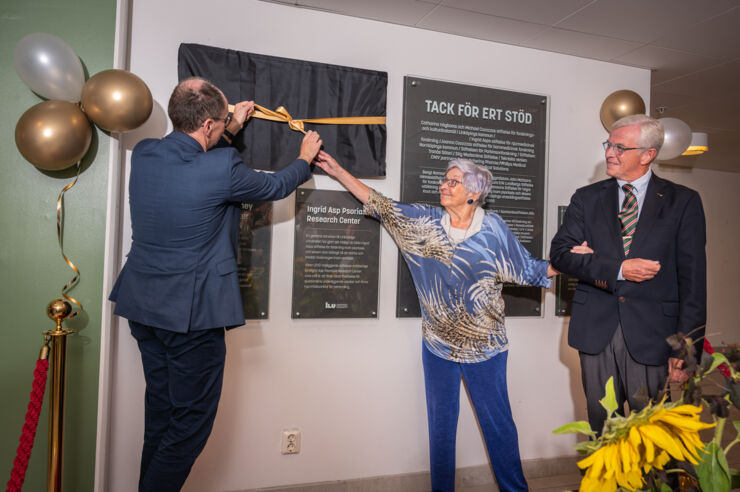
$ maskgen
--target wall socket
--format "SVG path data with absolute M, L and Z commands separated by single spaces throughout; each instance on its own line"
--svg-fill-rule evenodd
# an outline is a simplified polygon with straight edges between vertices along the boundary
M 282 431 L 281 454 L 296 454 L 300 452 L 301 438 L 301 434 L 299 429 L 287 429 Z

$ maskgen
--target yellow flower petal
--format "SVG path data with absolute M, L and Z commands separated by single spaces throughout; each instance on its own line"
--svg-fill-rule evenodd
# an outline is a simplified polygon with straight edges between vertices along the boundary
M 671 408 L 669 411 L 673 413 L 683 414 L 688 415 L 697 415 L 701 412 L 702 408 L 701 406 L 689 405 L 690 404 L 686 404 Z
M 653 463 L 655 456 L 655 451 L 653 442 L 651 439 L 643 429 L 643 428 L 647 426 L 641 426 L 637 428 L 641 436 L 643 444 L 645 448 L 645 455 L 644 455 L 646 463 Z
M 629 431 L 628 437 L 630 442 L 632 446 L 635 451 L 639 451 L 642 440 L 641 436 L 638 430 L 637 431 L 637 426 L 632 426 Z
M 690 419 L 685 417 L 673 415 L 667 413 L 656 419 L 682 429 L 694 431 L 697 431 L 713 427 L 717 424 L 716 423 L 708 424 L 696 419 Z M 654 422 L 652 418 L 650 422 Z
M 691 433 L 682 432 L 678 434 L 681 439 L 683 445 L 688 452 L 696 459 L 700 459 L 699 455 L 696 448 L 695 444 L 690 437 Z
M 619 450 L 617 444 L 608 444 L 604 446 L 605 452 L 604 464 L 606 469 L 604 474 L 604 478 L 610 478 L 614 477 L 615 472 L 620 469 L 619 456 Z
M 621 439 L 619 442 L 620 455 L 621 459 L 622 471 L 625 473 L 629 473 L 633 467 L 633 462 L 631 450 L 631 445 L 627 439 Z
M 654 464 L 655 468 L 662 470 L 665 465 L 670 461 L 670 457 L 668 453 L 665 451 L 661 451 L 661 452 L 656 458 Z
M 659 447 L 667 451 L 670 455 L 679 460 L 683 460 L 684 458 L 682 451 L 677 445 L 674 439 L 671 435 L 658 425 L 651 424 L 641 425 L 639 429 L 642 435 L 648 437 L 655 444 Z

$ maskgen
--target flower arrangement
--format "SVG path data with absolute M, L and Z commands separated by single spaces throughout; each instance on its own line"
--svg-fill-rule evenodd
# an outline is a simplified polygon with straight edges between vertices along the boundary
M 670 492 L 674 490 L 683 491 L 724 492 L 740 486 L 740 471 L 729 468 L 725 454 L 740 440 L 740 420 L 733 423 L 738 436 L 723 449 L 721 441 L 731 403 L 740 409 L 740 345 L 730 345 L 723 353 L 715 352 L 706 339 L 700 365 L 696 361 L 694 342 L 691 338 L 680 333 L 668 339 L 668 343 L 678 352 L 689 378 L 681 387 L 681 399 L 675 403 L 667 401 L 667 384 L 660 401 L 650 402 L 641 410 L 622 416 L 617 413 L 617 403 L 612 378 L 606 383 L 606 395 L 600 402 L 608 414 L 600 436 L 584 421 L 567 424 L 553 431 L 557 434 L 576 433 L 587 435 L 590 439 L 577 444 L 576 449 L 587 456 L 577 463 L 583 474 L 579 492 L 611 492 L 616 490 Z M 719 394 L 704 394 L 699 383 L 716 369 L 726 378 Z M 714 423 L 701 422 L 700 416 L 703 406 L 709 407 Z M 714 437 L 707 443 L 702 442 L 699 431 L 714 428 Z

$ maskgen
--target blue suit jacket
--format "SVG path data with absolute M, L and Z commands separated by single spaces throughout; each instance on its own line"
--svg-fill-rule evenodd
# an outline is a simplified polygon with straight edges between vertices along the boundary
M 309 164 L 303 160 L 296 160 L 281 171 L 271 174 L 257 172 L 244 165 L 237 151 L 232 148 L 214 148 L 205 153 L 197 141 L 184 133 L 174 132 L 161 139 L 146 139 L 136 145 L 132 153 L 129 192 L 133 241 L 127 260 L 111 292 L 110 299 L 116 302 L 115 315 L 162 329 L 179 332 L 243 325 L 244 319 L 237 274 L 237 241 L 241 202 L 282 199 L 311 177 Z
M 572 347 L 589 354 L 599 354 L 610 341 L 618 324 L 621 325 L 629 352 L 640 363 L 650 365 L 664 364 L 672 352 L 665 338 L 679 331 L 686 334 L 706 323 L 706 284 L 705 219 L 700 197 L 695 191 L 653 175 L 649 183 L 629 255 L 625 258 L 621 237 L 621 228 L 618 218 L 618 187 L 616 179 L 610 179 L 587 186 L 576 191 L 566 212 L 562 226 L 552 240 L 550 258 L 554 268 L 579 279 L 573 300 L 568 340 Z M 618 281 L 617 277 L 622 261 L 631 258 L 640 258 L 660 261 L 661 269 L 653 279 L 644 282 Z M 580 255 L 568 252 L 571 247 L 586 241 L 595 254 Z M 703 336 L 704 328 L 692 334 L 693 339 Z

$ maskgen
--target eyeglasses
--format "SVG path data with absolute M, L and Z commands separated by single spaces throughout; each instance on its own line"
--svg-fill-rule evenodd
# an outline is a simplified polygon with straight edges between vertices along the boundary
M 639 150 L 637 149 L 644 150 L 651 148 L 649 147 L 626 147 L 621 144 L 613 144 L 607 140 L 602 144 L 605 152 L 610 148 L 612 148 L 616 156 L 622 156 L 625 151 L 632 150 Z
M 231 121 L 232 121 L 233 117 L 233 113 L 229 112 L 226 117 L 222 118 L 218 117 L 211 117 L 212 120 L 217 121 L 223 121 L 225 126 L 228 126 Z
M 440 188 L 443 184 L 445 184 L 450 188 L 455 188 L 457 185 L 462 183 L 461 181 L 454 179 L 442 179 L 439 184 Z

